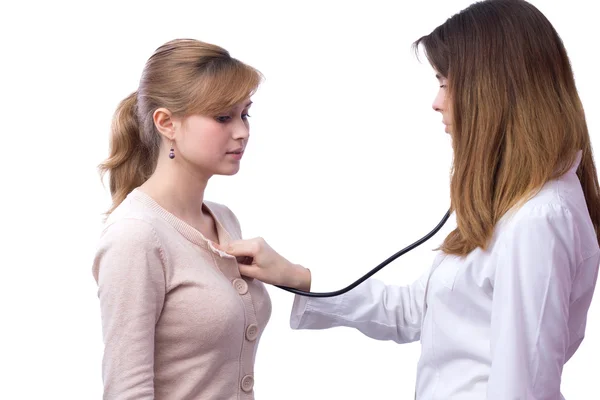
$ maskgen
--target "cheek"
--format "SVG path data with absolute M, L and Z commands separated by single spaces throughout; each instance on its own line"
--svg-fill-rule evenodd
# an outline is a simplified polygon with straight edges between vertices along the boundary
M 453 122 L 453 115 L 452 106 L 449 100 L 447 99 L 446 98 L 445 112 L 444 114 L 446 119 L 449 124 L 452 124 Z
M 447 99 L 447 93 L 446 89 L 441 89 L 439 95 L 438 95 L 443 108 L 444 109 L 447 111 L 448 106 Z
M 452 107 L 451 102 L 447 93 L 446 90 L 440 90 L 440 92 L 438 96 L 441 107 L 440 107 L 443 111 L 444 119 L 447 123 L 451 124 L 452 122 Z
M 201 160 L 205 160 L 211 162 L 215 161 L 222 156 L 225 151 L 226 153 L 225 145 L 218 135 L 204 135 L 195 140 L 193 151 L 196 156 Z
M 205 164 L 209 165 L 219 161 L 227 150 L 226 147 L 227 143 L 226 136 L 219 131 L 203 129 L 204 130 L 188 131 L 180 145 L 182 154 L 191 162 L 201 165 Z

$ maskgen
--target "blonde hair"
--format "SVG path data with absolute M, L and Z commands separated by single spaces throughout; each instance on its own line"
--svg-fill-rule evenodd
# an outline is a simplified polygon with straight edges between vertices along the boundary
M 465 255 L 477 247 L 486 248 L 492 236 L 495 225 L 503 215 L 532 196 L 547 182 L 567 172 L 576 158 L 577 151 L 582 149 L 582 159 L 577 172 L 585 197 L 589 213 L 600 243 L 600 189 L 584 112 L 575 84 L 570 62 L 560 37 L 545 16 L 532 5 L 522 0 L 489 0 L 476 3 L 450 18 L 432 32 L 414 42 L 415 51 L 422 44 L 432 66 L 448 80 L 448 91 L 452 115 L 452 138 L 454 158 L 451 179 L 451 204 L 459 226 L 446 237 L 440 249 L 449 254 Z
M 163 107 L 167 109 L 176 117 L 183 117 L 194 114 L 213 116 L 228 109 L 252 95 L 262 80 L 262 75 L 255 69 L 230 56 L 226 50 L 218 46 L 191 39 L 177 39 L 160 46 L 147 61 L 143 71 L 138 90 L 132 93 L 119 104 L 112 120 L 109 157 L 98 167 L 102 177 L 109 172 L 109 185 L 113 203 L 107 214 L 111 213 L 126 197 L 131 191 L 145 182 L 155 170 L 162 139 L 154 124 L 153 114 L 156 109 Z

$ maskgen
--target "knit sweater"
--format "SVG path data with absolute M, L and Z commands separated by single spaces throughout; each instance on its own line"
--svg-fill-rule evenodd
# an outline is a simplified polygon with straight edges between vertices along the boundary
M 142 191 L 135 189 L 110 216 L 102 233 L 93 266 L 93 275 L 98 285 L 104 345 L 103 365 L 104 399 L 156 399 L 208 399 L 254 400 L 254 364 L 258 342 L 271 314 L 271 303 L 264 285 L 259 281 L 240 276 L 236 259 L 218 250 L 200 232 L 168 212 Z M 203 205 L 216 221 L 219 244 L 242 238 L 238 220 L 226 206 L 204 201 Z

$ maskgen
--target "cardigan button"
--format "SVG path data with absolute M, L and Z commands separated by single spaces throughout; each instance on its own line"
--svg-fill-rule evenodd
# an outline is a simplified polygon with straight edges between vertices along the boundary
M 248 285 L 243 279 L 237 278 L 233 280 L 233 285 L 234 287 L 240 295 L 245 295 L 248 291 Z
M 246 330 L 246 337 L 248 341 L 255 341 L 258 335 L 258 326 L 255 324 L 249 324 Z
M 241 387 L 244 392 L 248 392 L 252 391 L 254 383 L 254 379 L 251 375 L 248 375 L 244 376 L 241 382 Z

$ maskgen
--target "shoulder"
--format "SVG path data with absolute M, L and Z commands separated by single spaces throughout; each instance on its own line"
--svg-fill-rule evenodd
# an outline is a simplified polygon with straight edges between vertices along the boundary
M 521 263 L 516 260 L 527 261 L 528 268 L 537 267 L 533 269 L 546 267 L 551 268 L 556 262 L 573 270 L 582 259 L 581 240 L 576 219 L 571 209 L 558 202 L 529 201 L 516 211 L 500 230 L 498 238 L 499 249 L 503 259 L 509 259 L 516 262 L 515 266 Z
M 100 241 L 100 245 L 111 245 L 121 247 L 155 247 L 159 246 L 158 234 L 151 221 L 141 216 L 135 216 L 132 215 L 123 217 L 107 222 L 101 234 Z
M 587 215 L 587 208 L 585 204 L 585 199 L 575 174 L 568 174 L 558 179 L 549 181 L 532 196 L 524 202 L 510 210 L 500 220 L 499 227 L 503 233 L 519 231 L 528 232 L 536 232 L 576 225 L 582 217 L 581 211 L 582 203 Z
M 112 221 L 106 225 L 101 235 L 97 245 L 94 264 L 98 264 L 104 258 L 114 260 L 118 259 L 129 260 L 136 258 L 140 258 L 164 260 L 164 252 L 155 227 L 148 221 L 143 219 L 132 217 L 124 217 Z
M 548 240 L 562 240 L 564 246 L 568 246 L 578 253 L 583 258 L 598 251 L 598 242 L 596 233 L 590 217 L 585 198 L 576 175 L 571 174 L 558 180 L 550 181 L 534 196 L 521 206 L 509 212 L 506 216 L 502 218 L 498 226 L 501 237 L 518 238 L 544 238 Z
M 160 275 L 164 272 L 166 264 L 164 251 L 160 243 L 157 233 L 151 223 L 142 219 L 129 217 L 114 220 L 107 224 L 102 233 L 97 246 L 92 267 L 93 275 L 98 284 L 101 276 L 126 276 L 128 281 L 143 271 L 157 271 Z
M 141 203 L 135 199 L 129 196 L 113 211 L 106 221 L 102 231 L 100 241 L 101 243 L 112 242 L 113 244 L 123 246 L 128 245 L 142 245 L 147 246 L 159 241 L 157 232 L 159 229 L 156 216 L 152 213 Z
M 106 221 L 101 234 L 101 243 L 105 241 L 113 241 L 111 242 L 123 241 L 123 245 L 127 243 L 147 246 L 158 245 L 165 237 L 171 233 L 170 225 L 162 218 L 150 207 L 141 200 L 138 193 L 132 193 L 113 211 Z
M 554 186 L 545 186 L 541 191 L 521 205 L 508 212 L 505 217 L 502 225 L 505 233 L 539 233 L 546 232 L 550 234 L 556 229 L 564 229 L 568 227 L 572 227 L 576 224 L 572 205 L 564 201 L 556 192 Z

